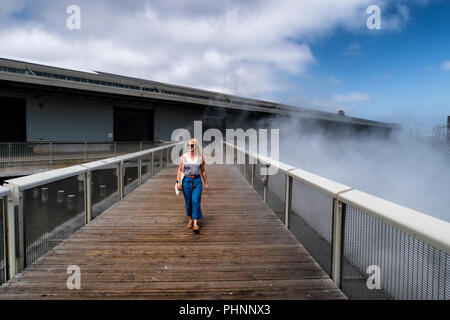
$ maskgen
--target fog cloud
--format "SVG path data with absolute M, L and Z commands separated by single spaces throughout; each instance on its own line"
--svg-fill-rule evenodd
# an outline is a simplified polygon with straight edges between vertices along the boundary
M 374 134 L 350 133 L 341 136 L 337 136 L 321 133 L 300 133 L 301 124 L 294 120 L 278 123 L 272 123 L 272 127 L 280 126 L 285 134 L 280 139 L 280 155 L 281 161 L 350 186 L 354 188 L 450 222 L 450 156 L 449 149 L 443 145 L 434 145 L 429 142 L 415 140 L 400 132 L 386 139 Z

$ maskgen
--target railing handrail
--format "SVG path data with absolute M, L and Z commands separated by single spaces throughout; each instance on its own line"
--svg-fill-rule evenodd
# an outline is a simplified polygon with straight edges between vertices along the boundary
M 8 188 L 7 188 L 0 186 L 0 197 L 5 197 L 11 195 L 11 190 Z
M 121 156 L 113 157 L 101 160 L 68 167 L 51 170 L 44 172 L 18 178 L 7 180 L 5 181 L 7 184 L 17 186 L 21 192 L 22 191 L 41 185 L 47 184 L 64 179 L 79 175 L 91 170 L 115 164 L 121 161 L 137 158 L 144 155 L 170 148 L 180 143 L 173 143 L 162 146 Z
M 80 165 L 92 171 L 93 170 L 111 166 L 118 164 L 121 160 L 119 157 L 112 157 L 114 158 L 109 158 L 95 161 L 81 164 Z
M 274 160 L 262 155 L 239 148 L 233 144 L 223 142 L 237 150 L 260 160 L 261 163 L 270 165 L 279 168 L 284 168 L 283 172 L 297 180 L 301 181 L 320 191 L 325 193 L 336 199 L 366 212 L 373 217 L 380 219 L 392 226 L 450 255 L 450 223 L 445 221 L 392 202 L 383 199 L 358 190 L 340 183 L 298 168 L 292 169 L 286 171 L 286 168 L 291 166 L 282 162 Z
M 51 183 L 57 181 L 75 176 L 86 172 L 88 170 L 80 165 L 73 166 L 51 170 L 22 177 L 17 178 L 4 181 L 8 185 L 13 185 L 18 187 L 20 191 L 28 190 L 37 186 Z

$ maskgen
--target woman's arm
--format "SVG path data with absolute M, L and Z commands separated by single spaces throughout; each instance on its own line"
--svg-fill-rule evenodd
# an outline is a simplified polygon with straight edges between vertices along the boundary
M 205 162 L 202 156 L 202 160 L 201 171 L 202 175 L 205 182 L 205 189 L 207 193 L 209 186 L 208 188 L 207 176 L 205 166 Z
M 183 167 L 183 156 L 180 157 L 180 162 L 177 174 L 177 179 L 175 180 L 180 181 L 181 179 L 181 175 Z M 177 187 L 180 191 L 182 188 L 181 181 L 177 183 Z

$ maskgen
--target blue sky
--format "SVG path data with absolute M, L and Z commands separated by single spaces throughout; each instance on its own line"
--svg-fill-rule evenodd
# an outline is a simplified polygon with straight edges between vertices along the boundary
M 443 69 L 443 62 L 450 60 L 450 1 L 441 1 L 424 7 L 410 6 L 409 11 L 409 20 L 398 30 L 363 30 L 364 26 L 357 30 L 336 29 L 333 33 L 311 44 L 311 49 L 317 62 L 310 68 L 308 77 L 298 77 L 295 89 L 278 98 L 294 102 L 300 96 L 308 96 L 312 100 L 317 99 L 317 107 L 329 103 L 331 111 L 336 104 L 336 101 L 325 101 L 337 92 L 345 95 L 351 92 L 363 93 L 368 96 L 367 101 L 346 101 L 339 104 L 350 114 L 388 121 L 400 121 L 407 127 L 421 130 L 422 134 L 426 133 L 432 125 L 443 124 L 450 112 L 450 70 Z
M 193 0 L 187 1 L 137 0 L 129 3 L 113 0 L 85 1 L 11 0 L 0 3 L 0 55 L 31 59 L 72 68 L 99 70 L 291 104 L 334 112 L 342 108 L 348 115 L 391 122 L 400 122 L 408 129 L 420 130 L 422 134 L 431 132 L 432 126 L 442 124 L 450 113 L 450 0 L 320 0 L 240 1 L 234 0 L 212 1 Z M 369 30 L 366 26 L 366 8 L 374 3 L 381 8 L 382 30 Z M 66 25 L 66 7 L 76 3 L 81 9 L 81 30 L 67 30 Z

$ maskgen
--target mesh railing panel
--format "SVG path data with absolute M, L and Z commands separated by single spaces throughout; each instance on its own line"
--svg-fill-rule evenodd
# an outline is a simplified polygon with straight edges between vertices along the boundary
M 280 171 L 275 174 L 268 177 L 267 198 L 267 203 L 269 206 L 277 215 L 284 224 L 285 221 L 285 212 L 284 214 L 285 206 L 285 185 L 286 175 Z
M 6 228 L 6 223 L 5 225 L 6 220 L 5 217 L 4 202 L 3 198 L 0 198 L 0 285 L 5 282 L 6 282 Z
M 167 159 L 166 166 L 171 165 L 173 164 L 172 159 L 172 153 L 173 147 L 169 147 L 167 153 L 168 151 L 168 157 Z
M 141 161 L 141 165 L 142 183 L 143 183 L 149 179 L 151 178 L 152 174 L 152 154 L 150 154 L 142 156 Z
M 162 151 L 158 151 L 153 153 L 154 157 L 154 175 L 155 175 L 161 171 L 161 168 L 162 164 L 161 159 Z
M 351 299 L 387 299 L 392 298 L 398 300 L 406 299 L 411 300 L 421 299 L 432 300 L 450 300 L 450 259 L 449 255 L 398 229 L 353 207 L 347 205 L 345 214 L 344 255 L 342 281 L 342 291 Z M 368 289 L 367 280 L 370 274 L 365 271 L 372 265 L 380 267 L 380 283 L 381 289 Z
M 107 158 L 157 147 L 164 143 L 158 142 L 127 142 L 105 143 L 61 143 L 57 142 L 47 143 L 19 142 L 11 143 L 0 143 L 0 167 L 8 167 L 17 166 L 32 167 L 37 166 L 50 168 L 55 165 L 70 164 L 75 164 Z
M 331 246 L 332 226 L 332 214 L 333 198 L 309 186 L 304 183 L 294 179 L 292 185 L 292 205 L 291 214 L 289 218 L 289 228 L 299 241 L 326 272 L 329 275 L 331 275 L 331 260 L 332 250 Z
M 97 169 L 92 172 L 92 193 L 91 197 L 92 201 L 92 209 L 91 218 L 93 219 L 100 215 L 104 211 L 110 207 L 118 201 L 118 187 L 117 166 L 114 167 Z
M 166 167 L 167 163 L 167 150 L 163 150 L 161 151 L 162 157 L 162 164 L 163 168 Z
M 243 175 L 244 175 L 244 164 L 243 160 L 244 158 L 243 153 L 242 153 L 238 151 L 236 153 L 236 161 L 239 172 Z
M 261 170 L 264 170 L 264 167 L 258 160 L 255 166 L 255 170 L 254 187 L 255 190 L 262 199 L 264 195 L 264 188 L 263 179 L 263 175 L 261 175 Z
M 249 164 L 247 163 L 243 166 L 245 166 L 245 171 L 244 169 L 245 174 L 244 176 L 248 183 L 251 185 L 252 175 L 252 166 Z
M 23 192 L 24 243 L 25 245 L 25 266 L 29 265 L 76 231 L 85 223 L 84 196 L 84 180 L 76 176 L 27 190 Z
M 132 191 L 137 188 L 138 184 L 138 159 L 131 159 L 133 160 L 128 160 L 123 162 L 124 182 L 124 196 L 128 194 Z

